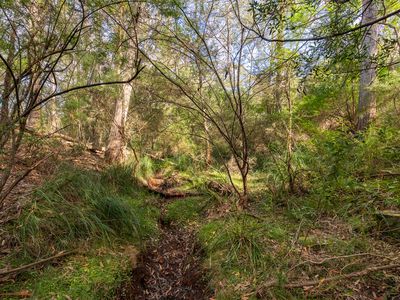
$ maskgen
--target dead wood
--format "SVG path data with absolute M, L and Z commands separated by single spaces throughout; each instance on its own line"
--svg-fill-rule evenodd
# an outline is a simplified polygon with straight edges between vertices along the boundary
M 208 188 L 212 191 L 222 196 L 231 196 L 233 193 L 234 192 L 232 186 L 226 184 L 220 183 L 216 181 L 209 181 L 207 185 Z
M 396 177 L 400 176 L 400 174 L 399 172 L 395 172 L 384 170 L 374 174 L 361 174 L 355 177 L 360 180 L 363 181 L 371 179 L 381 179 L 391 177 Z
M 56 259 L 70 255 L 74 253 L 76 253 L 76 251 L 70 251 L 66 252 L 61 252 L 56 255 L 43 259 L 37 261 L 29 264 L 25 265 L 12 269 L 8 270 L 4 270 L 0 271 L 0 276 L 6 276 L 6 275 L 18 273 L 25 270 L 33 267 L 39 265 L 52 261 Z
M 363 257 L 367 256 L 383 258 L 384 259 L 393 261 L 397 259 L 386 256 L 373 253 L 365 252 L 367 253 L 358 253 L 347 255 L 336 256 L 330 257 L 325 258 L 319 261 L 306 260 L 301 262 L 289 269 L 288 273 L 292 271 L 301 266 L 307 265 L 308 264 L 317 265 L 321 265 L 325 263 L 330 261 L 344 259 L 358 257 Z
M 32 297 L 32 293 L 30 291 L 26 290 L 21 290 L 23 291 L 16 292 L 4 293 L 0 293 L 0 297 L 13 297 L 24 298 L 28 298 Z
M 393 173 L 389 171 L 385 171 L 380 173 L 374 174 L 373 174 L 367 177 L 368 178 L 376 178 L 391 177 L 395 177 L 400 176 L 400 173 Z
M 99 149 L 95 147 L 90 143 L 80 141 L 69 136 L 58 132 L 58 131 L 52 133 L 46 134 L 42 134 L 31 129 L 26 129 L 27 132 L 32 135 L 42 139 L 51 138 L 53 138 L 61 140 L 65 143 L 71 145 L 78 145 L 82 147 L 87 151 L 89 151 L 95 153 L 103 153 L 105 149 Z
M 400 264 L 389 264 L 391 265 L 377 266 L 369 267 L 363 270 L 346 274 L 318 279 L 319 280 L 302 281 L 284 284 L 283 287 L 288 289 L 320 285 L 325 283 L 358 277 L 366 276 L 370 273 L 385 270 L 400 268 Z M 263 289 L 280 286 L 279 280 L 271 280 L 262 286 Z
M 203 194 L 198 192 L 192 191 L 180 191 L 173 188 L 163 189 L 162 187 L 156 186 L 152 184 L 152 180 L 146 180 L 142 178 L 138 178 L 138 182 L 143 186 L 150 190 L 150 191 L 159 195 L 164 198 L 181 198 L 199 196 Z
M 52 152 L 51 154 L 43 158 L 35 163 L 30 167 L 26 170 L 18 177 L 1 193 L 0 194 L 0 206 L 4 200 L 19 183 L 23 180 L 35 169 L 41 164 L 48 159 L 54 155 Z

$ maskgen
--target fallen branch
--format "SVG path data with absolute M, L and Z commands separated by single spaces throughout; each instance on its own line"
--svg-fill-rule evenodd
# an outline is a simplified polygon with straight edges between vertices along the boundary
M 379 266 L 375 266 L 367 268 L 363 270 L 347 274 L 324 278 L 316 280 L 307 281 L 303 281 L 291 283 L 283 284 L 283 288 L 296 288 L 312 286 L 319 285 L 325 283 L 358 277 L 361 277 L 373 272 L 391 269 L 400 268 L 400 264 L 391 264 L 389 265 Z M 262 288 L 268 288 L 280 286 L 280 282 L 277 280 L 271 280 L 262 286 Z
M 360 175 L 356 176 L 356 178 L 362 181 L 369 179 L 382 178 L 380 179 L 387 177 L 396 177 L 400 176 L 400 173 L 398 172 L 394 172 L 386 170 L 383 170 L 378 173 L 365 175 Z
M 153 186 L 146 181 L 146 180 L 142 178 L 137 179 L 140 184 L 148 189 L 152 192 L 157 194 L 164 198 L 183 198 L 188 197 L 201 196 L 202 194 L 203 193 L 191 191 L 181 191 L 173 189 L 164 189 L 157 187 Z
M 46 156 L 40 160 L 35 163 L 30 167 L 26 170 L 18 177 L 1 193 L 0 194 L 0 206 L 6 198 L 19 183 L 23 180 L 35 169 L 42 163 L 54 155 L 54 153 L 50 153 L 52 154 Z
M 207 183 L 207 187 L 212 191 L 216 193 L 221 196 L 230 196 L 234 193 L 233 188 L 229 185 L 221 183 L 212 180 Z
M 26 290 L 23 290 L 18 292 L 0 293 L 0 297 L 13 297 L 24 298 L 28 298 L 32 297 L 32 293 L 30 291 Z
M 5 276 L 11 274 L 18 273 L 25 270 L 35 266 L 40 265 L 53 260 L 70 255 L 76 252 L 77 251 L 70 251 L 66 252 L 61 252 L 54 256 L 43 259 L 40 260 L 26 265 L 24 265 L 14 269 L 0 271 L 0 276 Z
M 66 128 L 67 127 L 64 127 L 52 133 L 46 134 L 42 134 L 31 129 L 25 129 L 28 133 L 41 139 L 45 139 L 49 138 L 58 139 L 62 140 L 65 144 L 74 145 L 78 145 L 84 147 L 85 150 L 96 153 L 103 153 L 104 151 L 105 150 L 101 149 L 95 147 L 90 143 L 80 141 L 74 138 L 64 134 L 58 132 L 60 131 Z
M 344 255 L 340 256 L 328 257 L 319 261 L 306 260 L 306 261 L 301 262 L 289 269 L 288 273 L 301 266 L 308 264 L 321 265 L 329 261 L 343 259 L 350 258 L 367 256 L 378 257 L 390 260 L 395 260 L 389 257 L 377 254 L 369 253 L 355 253 L 357 254 Z

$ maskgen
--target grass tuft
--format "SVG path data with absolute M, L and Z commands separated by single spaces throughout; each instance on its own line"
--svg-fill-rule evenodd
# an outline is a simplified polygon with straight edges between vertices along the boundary
M 37 256 L 47 255 L 53 252 L 77 247 L 81 242 L 91 240 L 100 240 L 110 242 L 114 239 L 138 240 L 142 237 L 153 234 L 156 227 L 156 218 L 154 209 L 147 207 L 143 200 L 146 193 L 137 186 L 132 175 L 132 170 L 126 167 L 114 167 L 99 174 L 92 171 L 83 170 L 64 166 L 53 179 L 35 191 L 33 195 L 33 201 L 30 206 L 25 209 L 23 214 L 17 221 L 15 235 L 26 254 Z

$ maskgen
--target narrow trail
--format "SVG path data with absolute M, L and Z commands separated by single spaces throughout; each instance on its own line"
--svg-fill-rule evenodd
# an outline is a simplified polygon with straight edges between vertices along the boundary
M 117 300 L 186 300 L 196 300 L 209 299 L 209 293 L 204 271 L 201 265 L 202 257 L 202 253 L 201 249 L 197 243 L 193 229 L 187 228 L 173 224 L 166 223 L 163 217 L 166 211 L 166 204 L 172 201 L 186 201 L 182 199 L 178 200 L 169 200 L 161 199 L 161 215 L 159 224 L 161 232 L 161 235 L 157 243 L 149 246 L 146 252 L 139 255 L 137 267 L 131 273 L 130 281 L 125 283 L 118 292 Z

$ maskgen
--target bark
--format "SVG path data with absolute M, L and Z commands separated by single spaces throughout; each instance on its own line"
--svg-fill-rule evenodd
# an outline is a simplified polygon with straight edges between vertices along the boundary
M 203 116 L 203 126 L 206 139 L 205 152 L 205 160 L 206 168 L 209 168 L 211 166 L 212 158 L 212 148 L 210 140 L 209 128 L 210 124 L 206 117 Z M 198 58 L 196 57 L 196 64 L 198 75 L 198 85 L 197 89 L 200 98 L 203 99 L 203 93 L 204 75 L 203 73 L 204 71 Z M 195 4 L 196 18 L 196 26 L 197 30 L 199 28 L 205 11 L 203 2 L 197 0 L 194 4 Z M 198 36 L 196 39 L 196 56 L 201 56 L 200 55 L 201 51 L 201 40 Z
M 249 197 L 248 194 L 247 175 L 247 170 L 246 173 L 241 172 L 242 180 L 242 192 L 239 196 L 239 207 L 240 209 L 244 209 L 248 208 Z
M 4 88 L 3 92 L 1 96 L 1 103 L 0 120 L 0 124 L 2 124 L 6 123 L 9 117 L 9 101 L 10 95 L 12 92 L 12 83 L 13 85 L 11 73 L 7 70 L 6 70 L 4 78 Z M 13 32 L 11 33 L 10 42 L 10 47 L 9 51 L 7 55 L 7 63 L 12 66 L 12 63 L 15 51 L 14 47 L 15 45 L 15 33 Z
M 29 22 L 29 30 L 32 34 L 30 43 L 31 43 L 30 55 L 28 58 L 30 64 L 35 60 L 38 53 L 38 49 L 40 42 L 41 37 L 40 36 L 39 25 L 43 20 L 43 13 L 41 13 L 41 9 L 38 3 L 32 3 L 30 7 L 30 11 L 32 18 Z M 41 88 L 40 75 L 42 72 L 39 65 L 32 69 L 31 80 L 31 88 L 29 97 L 28 106 L 33 106 L 41 100 L 40 93 L 41 95 Z M 27 127 L 29 128 L 38 130 L 40 126 L 41 110 L 40 106 L 30 112 L 28 116 L 27 123 Z
M 130 100 L 132 91 L 132 86 L 129 84 L 125 84 L 122 88 L 122 97 L 116 100 L 115 105 L 115 109 L 113 121 L 111 125 L 108 146 L 107 144 L 106 157 L 107 161 L 111 163 L 117 162 L 121 162 L 125 157 L 124 153 L 125 153 L 126 142 L 125 141 L 125 129 L 126 121 L 128 113 Z
M 286 163 L 289 185 L 289 189 L 291 193 L 295 193 L 295 176 L 293 170 L 293 134 L 293 120 L 292 105 L 292 101 L 290 93 L 290 82 L 289 69 L 287 69 L 286 72 L 286 82 L 287 84 L 285 88 L 288 105 L 289 118 L 287 128 L 287 154 Z
M 32 110 L 28 117 L 27 122 L 27 126 L 28 128 L 38 130 L 40 127 L 41 110 L 42 109 L 39 108 Z M 31 94 L 31 99 L 36 99 L 32 105 L 33 105 L 40 101 L 40 84 L 37 79 L 33 84 Z
M 61 126 L 61 121 L 59 115 L 57 111 L 57 103 L 55 99 L 48 104 L 48 128 L 50 132 L 54 132 L 58 130 Z
M 106 160 L 110 163 L 119 163 L 123 161 L 125 157 L 126 147 L 125 129 L 129 108 L 129 104 L 133 89 L 131 83 L 122 85 L 122 96 L 123 97 L 116 99 L 113 121 L 111 125 L 108 143 L 105 154 Z M 133 38 L 137 38 L 136 31 L 136 26 L 138 21 L 140 10 L 140 6 L 137 6 L 133 22 L 132 23 L 133 28 L 129 28 L 133 32 L 134 36 L 129 36 L 127 42 L 128 44 L 124 59 L 120 66 L 122 79 L 131 77 L 137 55 L 136 45 Z M 121 41 L 127 38 L 124 33 L 120 30 L 119 35 Z M 121 15 L 125 15 L 123 9 L 121 11 Z
M 282 42 L 277 42 L 274 50 L 275 62 L 276 73 L 275 80 L 273 95 L 274 95 L 274 112 L 280 112 L 282 109 L 282 95 L 284 88 L 283 83 L 284 77 L 282 74 L 282 68 L 281 63 L 283 51 L 283 46 L 284 46 Z M 284 23 L 282 22 L 278 25 L 277 32 L 277 39 L 283 39 L 284 33 Z M 280 14 L 283 15 L 285 11 L 284 8 L 284 4 L 280 4 L 279 9 Z
M 376 115 L 376 98 L 370 88 L 376 77 L 376 63 L 373 61 L 377 53 L 378 24 L 375 24 L 367 28 L 362 43 L 362 50 L 365 56 L 361 64 L 361 69 L 359 91 L 358 112 L 357 130 L 365 130 L 368 126 L 370 122 Z M 370 22 L 377 18 L 377 1 L 373 0 L 362 0 L 362 7 L 363 14 L 362 19 L 362 24 Z
M 212 160 L 212 151 L 210 139 L 209 130 L 209 125 L 207 120 L 205 118 L 204 121 L 204 128 L 206 135 L 206 166 L 209 167 L 211 166 Z

